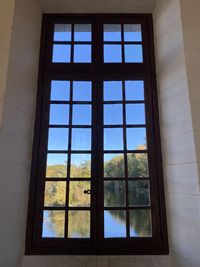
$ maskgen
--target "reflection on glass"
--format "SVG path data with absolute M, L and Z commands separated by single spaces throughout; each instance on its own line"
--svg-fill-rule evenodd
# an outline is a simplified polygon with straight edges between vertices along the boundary
M 91 63 L 91 45 L 74 45 L 74 62 L 77 63 Z
M 91 176 L 91 155 L 89 154 L 71 154 L 71 158 L 70 173 L 70 177 L 73 178 L 90 178 Z
M 104 177 L 124 177 L 124 154 L 104 154 Z
M 47 157 L 46 175 L 47 178 L 66 178 L 67 174 L 67 154 L 48 154 Z
M 104 41 L 121 41 L 121 25 L 119 24 L 104 24 Z
M 72 120 L 72 124 L 75 125 L 91 125 L 91 105 L 84 105 L 74 104 L 73 106 L 73 110 L 72 114 L 73 114 Z
M 91 101 L 92 99 L 92 82 L 88 81 L 74 81 L 73 84 L 73 101 Z
M 90 207 L 90 198 L 91 194 L 84 193 L 86 192 L 84 191 L 91 190 L 91 183 L 88 181 L 72 181 L 70 182 L 69 195 L 69 206 L 72 207 Z
M 70 88 L 70 82 L 68 81 L 61 81 L 53 80 L 51 83 L 51 95 L 50 99 L 52 100 L 63 101 L 67 101 L 69 100 Z
M 111 101 L 122 100 L 122 81 L 104 81 L 104 101 Z
M 54 41 L 71 41 L 71 24 L 55 24 L 54 27 Z
M 82 129 L 78 128 L 76 129 L 72 129 L 72 150 L 91 150 L 91 129 Z
M 142 81 L 125 81 L 125 90 L 126 100 L 144 100 L 144 82 Z
M 128 167 L 128 176 L 131 177 L 147 177 L 149 176 L 148 165 L 148 161 L 147 154 L 145 153 L 129 153 L 128 155 L 127 153 Z
M 123 129 L 121 128 L 114 128 L 110 129 L 104 129 L 104 150 L 123 150 Z
M 69 211 L 68 214 L 68 237 L 71 238 L 89 238 L 90 236 L 90 211 Z
M 129 181 L 128 184 L 128 190 L 129 202 L 129 206 L 148 206 L 150 203 L 149 186 L 149 181 Z
M 143 57 L 142 46 L 140 45 L 125 45 L 125 62 L 128 63 L 142 63 L 143 61 Z
M 145 124 L 145 109 L 144 104 L 126 104 L 126 123 L 129 124 Z
M 68 124 L 69 122 L 69 105 L 61 104 L 51 104 L 50 107 L 50 124 L 54 124 L 61 125 Z
M 66 45 L 57 44 L 53 45 L 53 57 L 52 62 L 57 63 L 59 63 L 64 62 L 62 63 L 70 62 L 71 46 L 72 45 Z
M 129 214 L 130 222 L 130 236 L 133 237 L 151 237 L 152 235 L 151 216 L 151 211 L 149 210 L 144 210 L 140 209 L 142 210 L 131 210 Z
M 104 184 L 104 206 L 107 207 L 121 207 L 125 206 L 125 182 L 123 181 L 105 181 Z
M 91 41 L 91 24 L 75 24 L 74 27 L 74 41 Z
M 109 238 L 126 237 L 126 212 L 123 210 L 110 210 L 108 211 L 104 211 L 104 236 L 105 238 Z
M 147 146 L 146 145 L 146 129 L 144 128 L 128 128 L 126 129 L 127 133 L 127 149 L 130 150 L 145 150 Z
M 67 150 L 68 148 L 68 129 L 62 128 L 49 128 L 48 146 L 48 150 Z
M 110 125 L 123 124 L 122 105 L 120 104 L 105 104 L 104 107 L 104 125 Z
M 104 62 L 107 63 L 121 63 L 122 61 L 122 49 L 121 45 L 104 45 Z
M 124 24 L 124 41 L 142 41 L 141 29 L 141 25 L 139 24 Z
M 49 182 L 49 181 L 45 183 L 45 193 L 44 206 L 47 207 L 61 207 L 65 206 L 66 187 L 66 182 Z
M 47 210 L 46 209 L 43 213 L 43 218 L 42 237 L 45 238 L 63 238 L 64 236 L 65 215 L 65 211 Z

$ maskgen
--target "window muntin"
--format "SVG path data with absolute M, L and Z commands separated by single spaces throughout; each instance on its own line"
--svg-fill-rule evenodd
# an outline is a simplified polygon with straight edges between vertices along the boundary
M 92 109 L 93 105 L 92 96 L 92 81 L 60 81 L 52 80 L 51 83 L 49 109 L 49 136 L 47 150 L 47 157 L 43 214 L 43 219 L 42 228 L 43 238 L 90 238 L 91 196 L 85 192 L 91 189 L 91 155 Z M 68 100 L 51 100 L 53 94 L 55 99 L 59 99 L 62 94 L 59 85 L 65 90 L 63 84 L 69 86 L 70 94 Z M 82 224 L 75 221 L 82 219 Z
M 148 160 L 148 154 L 146 138 L 146 130 L 144 106 L 145 106 L 145 99 L 140 100 L 140 104 L 133 98 L 138 98 L 137 94 L 129 100 L 127 105 L 126 97 L 127 85 L 134 84 L 142 84 L 141 90 L 144 91 L 144 81 L 130 80 L 114 81 L 108 83 L 106 80 L 103 85 L 114 84 L 120 84 L 120 91 L 122 91 L 122 97 L 119 105 L 119 100 L 112 101 L 112 104 L 105 104 L 108 101 L 104 101 L 104 125 L 103 124 L 104 132 L 104 188 L 104 238 L 110 237 L 127 238 L 140 236 L 140 230 L 135 225 L 142 225 L 144 218 L 146 221 L 146 228 L 143 237 L 148 237 L 152 236 L 151 223 L 151 211 L 149 179 Z M 138 213 L 131 213 L 135 208 L 138 210 L 148 209 L 148 213 L 145 218 Z M 118 226 L 120 223 L 125 225 L 125 230 Z M 142 177 L 146 177 L 146 180 L 139 181 Z M 130 230 L 136 234 L 130 236 Z M 110 90 L 115 91 L 115 85 Z M 131 93 L 132 96 L 137 93 Z M 134 87 L 131 88 L 134 92 Z M 130 213 L 131 215 L 131 222 L 130 219 Z
M 104 62 L 107 63 L 114 63 L 112 62 L 119 63 L 143 63 L 142 40 L 141 25 L 139 24 L 104 24 Z
M 91 63 L 92 59 L 92 39 L 91 24 L 54 24 L 53 48 L 52 57 L 52 63 L 69 63 L 71 62 L 76 63 Z
M 161 169 L 158 165 L 159 160 L 155 152 L 160 145 L 155 133 L 160 131 L 153 128 L 156 124 L 157 117 L 154 113 L 152 89 L 153 81 L 149 75 L 155 69 L 146 59 L 151 60 L 148 26 L 146 17 L 127 17 L 112 19 L 99 15 L 83 18 L 53 18 L 47 19 L 46 31 L 49 25 L 46 59 L 43 69 L 47 79 L 42 82 L 42 90 L 46 90 L 45 96 L 42 101 L 42 119 L 38 127 L 41 127 L 41 136 L 37 145 L 38 149 L 36 169 L 39 194 L 35 199 L 35 215 L 34 224 L 31 219 L 32 231 L 28 229 L 31 237 L 26 241 L 37 253 L 62 254 L 119 254 L 160 253 L 165 253 L 167 249 L 166 228 L 162 223 L 165 216 L 163 204 L 159 202 L 160 194 L 163 190 Z M 105 59 L 105 46 L 108 52 L 112 57 L 111 61 Z M 117 53 L 111 46 L 119 47 Z M 56 52 L 59 60 L 53 60 Z M 88 47 L 87 53 L 81 48 Z M 64 45 L 64 50 L 58 50 Z M 36 233 L 33 239 L 34 229 Z

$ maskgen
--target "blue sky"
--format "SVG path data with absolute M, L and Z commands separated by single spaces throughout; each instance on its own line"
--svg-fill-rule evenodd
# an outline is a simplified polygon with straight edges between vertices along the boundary
M 126 237 L 126 226 L 125 222 L 116 218 L 119 216 L 113 216 L 109 211 L 105 211 L 104 215 L 105 237 Z M 68 150 L 68 137 L 69 131 L 65 128 L 49 128 L 48 150 Z M 124 150 L 123 137 L 123 129 L 120 127 L 113 129 L 104 129 L 104 150 Z M 91 150 L 91 129 L 72 129 L 72 149 L 77 150 Z M 123 106 L 120 104 L 108 104 L 104 103 L 104 125 L 114 125 L 123 123 Z M 91 125 L 92 111 L 92 106 L 88 104 L 84 105 L 73 105 L 72 125 Z M 55 124 L 64 125 L 69 123 L 69 105 L 65 104 L 51 104 L 50 109 L 50 117 L 49 124 Z M 92 101 L 92 83 L 84 81 L 73 81 L 73 101 Z M 143 104 L 126 104 L 126 124 L 145 124 L 145 113 Z M 52 81 L 51 90 L 51 100 L 63 101 L 69 101 L 70 95 L 70 81 Z M 122 100 L 122 81 L 105 81 L 103 91 L 104 101 L 113 101 Z M 126 100 L 144 100 L 144 85 L 143 81 L 125 81 L 125 96 Z M 127 128 L 126 132 L 128 149 L 136 149 L 138 145 L 146 143 L 146 129 L 142 128 Z M 74 44 L 73 63 L 91 63 L 92 44 Z M 124 44 L 125 63 L 139 63 L 143 62 L 143 53 L 141 44 Z M 54 44 L 53 49 L 52 62 L 60 62 L 69 63 L 71 59 L 71 44 Z M 109 63 L 113 62 L 118 63 L 122 62 L 122 46 L 119 44 L 104 44 L 104 62 Z M 54 41 L 72 41 L 71 24 L 56 24 L 54 31 Z M 75 41 L 92 41 L 91 24 L 75 24 L 74 29 L 75 33 L 74 38 Z M 141 29 L 141 25 L 124 24 L 124 41 L 142 41 Z M 121 25 L 117 24 L 113 25 L 104 25 L 104 41 L 110 41 L 114 42 L 121 41 Z M 57 237 L 52 220 L 50 211 L 44 211 L 43 237 Z M 67 154 L 61 154 L 48 154 L 47 165 L 62 164 L 66 164 L 67 160 Z M 78 165 L 92 159 L 89 153 L 87 154 L 72 154 L 71 163 Z M 109 160 L 114 157 L 122 154 L 105 154 L 105 161 Z M 63 237 L 64 235 L 64 211 L 58 219 L 63 221 Z M 131 236 L 136 236 L 135 228 L 130 228 Z M 121 211 L 125 217 L 125 211 Z
M 104 44 L 104 63 L 118 63 L 122 62 L 122 46 L 119 44 Z M 143 53 L 141 44 L 125 44 L 124 48 L 125 54 L 125 63 L 139 63 L 143 62 Z M 74 49 L 73 63 L 91 63 L 92 47 L 90 44 L 75 44 Z M 54 44 L 53 48 L 53 52 L 52 61 L 58 63 L 60 62 L 69 63 L 71 59 L 71 44 Z M 140 24 L 124 24 L 124 41 L 140 42 L 142 41 L 141 28 Z M 121 42 L 121 24 L 104 24 L 104 41 Z M 74 29 L 75 32 L 74 37 L 75 41 L 83 41 L 92 42 L 91 25 L 89 24 L 75 24 Z M 72 40 L 71 31 L 71 24 L 56 24 L 54 30 L 54 41 L 66 41 L 70 42 Z
M 64 128 L 49 128 L 49 135 L 48 150 L 68 150 L 68 129 Z M 123 141 L 123 131 L 121 127 L 111 129 L 105 128 L 104 131 L 105 136 L 104 141 L 104 150 L 123 150 L 124 146 Z M 80 128 L 78 129 L 73 129 L 72 134 L 72 149 L 77 150 L 91 150 L 91 129 L 86 129 Z M 91 125 L 92 111 L 92 106 L 89 104 L 74 104 L 73 108 L 72 125 Z M 122 104 L 104 104 L 104 125 L 115 125 L 117 124 L 122 125 L 123 121 L 123 108 Z M 69 104 L 50 104 L 50 124 L 68 125 L 69 121 Z M 73 101 L 92 101 L 92 83 L 89 81 L 73 81 Z M 145 117 L 144 104 L 126 104 L 126 120 L 127 124 L 145 124 Z M 144 126 L 140 128 L 127 128 L 126 132 L 127 138 L 127 145 L 129 150 L 134 150 L 141 144 L 146 144 L 146 131 Z M 115 101 L 122 100 L 122 81 L 105 81 L 104 84 L 103 93 L 104 101 Z M 144 81 L 129 81 L 125 81 L 125 96 L 126 100 L 144 100 Z M 69 100 L 70 81 L 52 81 L 51 94 L 51 100 Z M 57 163 L 56 155 L 52 155 L 49 164 Z
M 124 24 L 124 40 L 127 41 L 136 41 L 141 42 L 142 40 L 141 29 L 141 25 L 139 24 Z M 54 41 L 70 41 L 72 40 L 71 31 L 71 24 L 55 24 L 54 29 Z M 91 28 L 91 24 L 75 24 L 74 26 L 74 30 L 75 34 L 74 39 L 76 41 L 91 41 L 92 39 Z M 104 24 L 104 41 L 121 41 L 121 25 L 119 24 Z
M 121 63 L 122 61 L 122 46 L 117 44 L 105 44 L 104 47 L 104 62 L 107 63 Z M 67 44 L 54 44 L 53 49 L 53 62 L 56 63 L 68 63 L 70 62 L 71 54 L 71 45 Z M 128 44 L 124 46 L 125 54 L 125 62 L 128 63 L 142 63 L 143 61 L 143 57 L 142 46 L 140 45 L 133 44 Z M 82 44 L 78 45 L 74 45 L 74 63 L 91 63 L 92 47 L 91 45 L 87 45 Z

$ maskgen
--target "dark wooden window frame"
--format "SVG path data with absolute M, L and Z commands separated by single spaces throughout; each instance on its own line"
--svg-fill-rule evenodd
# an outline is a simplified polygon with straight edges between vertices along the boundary
M 64 254 L 77 255 L 103 255 L 168 254 L 168 243 L 162 167 L 161 145 L 160 139 L 156 81 L 152 19 L 152 14 L 58 14 L 44 14 L 43 16 L 40 59 L 36 113 L 30 184 L 25 255 L 39 254 L 56 255 Z M 93 213 L 91 224 L 92 235 L 90 239 L 79 239 L 41 238 L 41 216 L 43 201 L 44 182 L 41 178 L 41 170 L 45 169 L 46 160 L 47 126 L 49 101 L 50 83 L 52 79 L 70 80 L 77 79 L 90 80 L 95 81 L 93 88 L 99 94 L 93 96 L 95 108 L 92 116 L 98 117 L 101 126 L 103 123 L 103 115 L 102 111 L 96 103 L 97 99 L 102 99 L 102 95 L 98 89 L 103 80 L 112 80 L 143 79 L 145 82 L 145 102 L 147 118 L 147 135 L 149 154 L 148 159 L 151 166 L 151 178 L 150 182 L 151 188 L 151 199 L 153 230 L 153 236 L 149 238 L 112 238 L 106 239 L 102 238 L 103 228 L 98 214 L 103 208 L 103 190 L 102 186 L 103 166 L 97 174 L 97 161 L 102 158 L 103 152 L 99 148 L 93 158 L 92 172 L 96 175 L 96 179 L 92 179 L 92 189 L 95 193 L 92 196 L 92 203 L 96 204 L 91 208 Z M 53 25 L 56 23 L 91 23 L 93 26 L 92 31 L 93 37 L 96 42 L 92 49 L 92 58 L 95 59 L 92 63 L 51 63 L 52 51 L 52 47 Z M 142 25 L 143 63 L 115 63 L 103 64 L 103 34 L 102 23 L 138 23 Z M 99 127 L 95 126 L 93 130 L 92 142 L 97 143 L 99 139 Z M 103 147 L 100 143 L 98 147 Z M 95 195 L 99 195 L 98 199 Z

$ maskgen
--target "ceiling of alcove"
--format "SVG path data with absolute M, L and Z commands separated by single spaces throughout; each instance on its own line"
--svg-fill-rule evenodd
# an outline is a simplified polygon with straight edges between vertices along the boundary
M 156 0 L 40 0 L 42 10 L 45 14 L 50 12 L 55 13 L 59 12 L 60 13 L 102 13 L 106 12 L 115 13 L 152 13 L 155 1 Z

